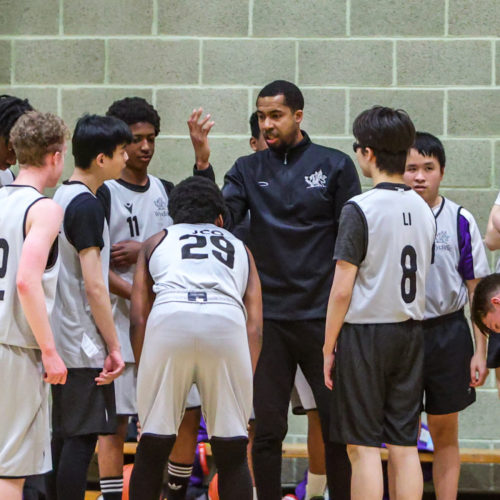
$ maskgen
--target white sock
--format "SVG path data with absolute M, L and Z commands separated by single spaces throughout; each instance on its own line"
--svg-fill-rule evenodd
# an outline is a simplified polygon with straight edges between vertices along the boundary
M 308 470 L 308 474 L 306 490 L 306 495 L 305 499 L 308 500 L 315 496 L 323 496 L 325 492 L 327 481 L 326 475 L 322 475 L 314 474 L 309 471 Z
M 257 495 L 257 491 L 255 485 L 253 488 L 253 500 L 258 500 Z

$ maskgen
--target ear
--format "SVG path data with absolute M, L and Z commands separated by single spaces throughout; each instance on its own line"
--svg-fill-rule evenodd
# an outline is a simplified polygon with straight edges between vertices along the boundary
M 222 214 L 219 214 L 216 219 L 215 221 L 215 225 L 218 227 L 223 228 L 224 224 L 223 218 Z
M 257 145 L 257 139 L 255 139 L 252 135 L 249 140 L 249 144 L 251 148 L 254 152 L 256 152 L 258 148 Z
M 96 164 L 100 167 L 102 167 L 104 163 L 105 157 L 104 153 L 100 153 L 96 156 L 95 160 Z
M 294 113 L 294 117 L 297 124 L 300 124 L 303 118 L 303 110 L 296 110 Z
M 365 157 L 367 161 L 375 161 L 375 159 L 376 157 L 373 149 L 369 147 L 363 147 L 365 148 L 361 148 L 361 152 L 364 157 Z
M 499 305 L 500 307 L 500 295 L 494 295 L 491 299 L 491 304 L 498 307 Z

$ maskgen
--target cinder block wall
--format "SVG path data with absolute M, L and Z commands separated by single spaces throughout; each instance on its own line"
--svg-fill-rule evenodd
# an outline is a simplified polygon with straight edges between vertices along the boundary
M 443 192 L 472 211 L 484 233 L 488 212 L 500 188 L 500 4 L 499 0 L 301 0 L 0 0 L 0 92 L 28 97 L 37 108 L 59 113 L 72 128 L 77 117 L 85 111 L 103 113 L 113 100 L 130 95 L 144 96 L 159 109 L 163 125 L 151 171 L 176 182 L 189 174 L 194 159 L 185 121 L 194 107 L 203 106 L 217 122 L 211 134 L 212 158 L 219 182 L 236 157 L 248 153 L 248 117 L 254 109 L 255 95 L 265 83 L 278 78 L 292 80 L 303 89 L 306 101 L 304 127 L 317 142 L 351 152 L 351 123 L 359 111 L 376 103 L 407 109 L 419 129 L 429 131 L 443 138 L 448 157 Z M 461 442 L 463 446 L 500 447 L 499 405 L 492 375 L 485 388 L 478 391 L 478 402 L 461 415 Z M 464 471 L 462 488 L 494 488 L 497 471 L 489 466 Z M 306 425 L 304 416 L 291 419 L 288 439 L 304 441 Z M 297 464 L 288 464 L 284 472 L 293 479 Z

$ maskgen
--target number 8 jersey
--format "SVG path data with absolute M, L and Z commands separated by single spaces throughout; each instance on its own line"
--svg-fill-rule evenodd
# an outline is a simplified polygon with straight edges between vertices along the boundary
M 156 294 L 155 306 L 167 302 L 227 303 L 238 305 L 245 311 L 242 300 L 246 290 L 249 270 L 248 254 L 243 243 L 227 231 L 212 224 L 183 224 L 170 225 L 164 237 L 151 254 L 149 261 L 149 271 L 154 282 L 153 290 Z
M 433 213 L 424 200 L 415 192 L 403 184 L 381 183 L 374 188 L 360 195 L 353 197 L 346 205 L 353 204 L 362 220 L 365 235 L 361 239 L 364 243 L 364 257 L 360 263 L 353 290 L 352 297 L 345 321 L 349 323 L 389 323 L 402 322 L 409 319 L 423 320 L 425 308 L 425 280 L 432 261 L 436 225 Z M 339 236 L 342 230 L 342 219 Z

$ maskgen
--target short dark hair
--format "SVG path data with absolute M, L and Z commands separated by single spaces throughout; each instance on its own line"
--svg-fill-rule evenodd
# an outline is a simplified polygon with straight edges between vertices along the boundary
M 192 176 L 179 183 L 172 191 L 169 198 L 168 205 L 169 214 L 175 223 L 213 223 L 219 215 L 223 215 L 225 210 L 225 203 L 221 192 L 217 185 L 211 180 L 200 176 Z
M 95 158 L 102 153 L 111 158 L 117 146 L 130 143 L 132 140 L 132 135 L 129 128 L 126 123 L 119 119 L 111 116 L 105 116 L 85 114 L 78 121 L 75 128 L 72 139 L 72 153 L 74 157 L 76 167 L 83 169 L 88 169 Z
M 3 138 L 6 143 L 9 141 L 10 131 L 18 119 L 24 114 L 29 111 L 33 111 L 33 108 L 27 99 L 23 99 L 13 96 L 3 94 L 5 95 L 0 95 L 0 137 Z
M 497 333 L 499 332 L 492 332 L 484 323 L 484 319 L 488 313 L 494 309 L 491 303 L 491 298 L 500 292 L 500 273 L 494 273 L 482 279 L 481 279 L 475 288 L 473 298 L 471 310 L 471 318 L 472 320 L 483 334 Z
M 283 80 L 276 80 L 266 85 L 260 92 L 259 92 L 256 103 L 260 97 L 273 97 L 279 95 L 284 95 L 284 104 L 293 110 L 291 111 L 304 110 L 304 100 L 303 95 L 299 88 L 293 83 Z
M 251 132 L 251 136 L 254 138 L 258 140 L 260 136 L 261 131 L 260 130 L 257 112 L 256 111 L 252 113 L 252 114 L 249 121 Z
M 437 159 L 441 169 L 444 169 L 446 163 L 446 159 L 445 152 L 442 142 L 436 137 L 430 133 L 417 131 L 415 136 L 415 140 L 412 148 L 418 151 L 422 156 L 433 157 Z
M 374 106 L 358 115 L 353 124 L 353 133 L 362 148 L 370 147 L 374 152 L 377 166 L 380 171 L 384 171 L 390 174 L 404 174 L 407 154 L 415 139 L 415 128 L 408 114 L 403 110 L 380 106 Z
M 113 116 L 120 119 L 129 125 L 141 122 L 149 123 L 154 127 L 156 137 L 160 131 L 160 116 L 154 107 L 143 98 L 139 97 L 127 97 L 116 101 L 111 105 L 106 113 L 106 116 Z

